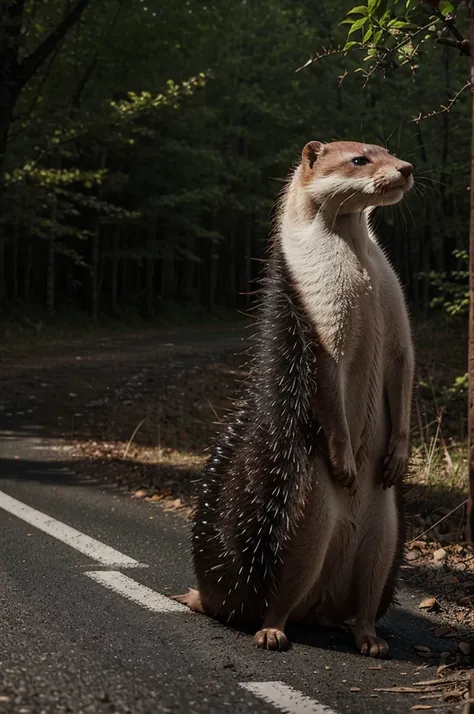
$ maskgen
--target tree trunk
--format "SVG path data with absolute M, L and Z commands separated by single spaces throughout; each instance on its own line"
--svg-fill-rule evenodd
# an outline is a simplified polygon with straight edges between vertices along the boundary
M 96 224 L 92 234 L 91 257 L 90 284 L 91 284 L 91 313 L 93 324 L 98 324 L 99 300 L 98 275 L 99 261 L 100 222 L 100 218 L 98 214 L 95 220 Z
M 469 271 L 470 275 L 469 286 L 470 301 L 469 316 L 468 372 L 469 380 L 468 415 L 468 496 L 467 519 L 467 538 L 472 542 L 474 538 L 474 51 L 471 56 L 471 81 L 472 103 L 472 133 L 471 156 L 470 203 L 470 248 Z M 474 0 L 471 0 L 469 18 L 469 34 L 471 46 L 474 49 Z
M 113 315 L 115 316 L 119 314 L 118 296 L 118 283 L 119 263 L 120 235 L 121 229 L 120 224 L 116 224 L 113 235 L 112 256 L 111 294 L 111 306 Z
M 146 272 L 146 307 L 147 317 L 153 317 L 155 314 L 155 300 L 154 287 L 155 267 L 156 255 L 155 257 L 156 247 L 156 215 L 149 218 L 148 226 L 147 245 Z
M 6 292 L 5 273 L 6 275 L 5 266 L 5 250 L 4 227 L 4 223 L 0 218 L 0 307 L 5 307 L 6 301 Z
M 26 304 L 29 299 L 31 281 L 32 265 L 32 245 L 31 238 L 32 237 L 28 238 L 27 249 L 26 263 L 24 275 L 23 288 L 23 299 Z
M 127 303 L 128 292 L 129 284 L 129 272 L 128 268 L 130 263 L 126 257 L 121 261 L 121 278 L 120 301 L 122 306 Z
M 53 318 L 55 311 L 55 287 L 56 249 L 55 238 L 51 238 L 48 242 L 48 250 L 47 273 L 46 301 L 48 317 Z
M 92 237 L 91 266 L 90 282 L 91 284 L 91 309 L 92 319 L 94 324 L 98 324 L 100 295 L 99 276 L 100 240 L 100 215 L 98 211 L 95 220 L 95 224 Z M 99 170 L 103 170 L 106 165 L 107 155 L 107 151 L 104 147 L 100 153 L 99 166 Z M 98 192 L 99 199 L 102 194 L 102 185 L 99 183 Z
M 19 294 L 19 253 L 20 235 L 19 218 L 17 215 L 15 222 L 13 240 L 13 254 L 12 277 L 12 300 L 17 303 Z
M 218 265 L 218 254 L 215 246 L 213 242 L 211 242 L 210 266 L 209 279 L 208 307 L 211 312 L 214 310 L 215 304 L 216 287 L 217 283 Z

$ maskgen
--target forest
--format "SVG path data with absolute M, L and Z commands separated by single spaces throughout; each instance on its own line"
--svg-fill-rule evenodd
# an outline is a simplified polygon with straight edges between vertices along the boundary
M 470 91 L 461 91 L 468 79 L 467 60 L 447 46 L 428 42 L 409 66 L 392 66 L 367 78 L 357 71 L 361 57 L 331 49 L 344 46 L 347 29 L 341 23 L 354 0 L 182 0 L 7 0 L 1 6 L 0 222 L 0 297 L 3 315 L 27 315 L 32 308 L 47 319 L 64 309 L 87 314 L 93 322 L 134 312 L 152 318 L 170 304 L 246 310 L 251 303 L 276 200 L 287 175 L 308 140 L 352 139 L 381 144 L 414 164 L 416 189 L 406 203 L 378 214 L 379 233 L 404 284 L 412 312 L 423 317 L 435 309 L 461 313 L 467 309 L 467 262 L 469 206 Z M 324 56 L 304 68 L 319 53 Z

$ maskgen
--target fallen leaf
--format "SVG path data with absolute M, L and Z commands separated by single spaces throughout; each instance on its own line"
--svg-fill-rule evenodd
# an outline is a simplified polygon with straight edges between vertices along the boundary
M 457 645 L 459 649 L 463 654 L 468 655 L 471 653 L 472 649 L 471 645 L 469 643 L 465 642 L 461 642 Z
M 411 707 L 411 710 L 429 710 L 433 708 L 431 705 L 418 704 Z
M 357 692 L 361 691 L 361 688 L 357 687 L 351 687 L 350 690 L 352 692 Z
M 430 611 L 436 610 L 439 609 L 439 604 L 435 597 L 430 597 L 425 599 L 418 605 L 419 609 L 426 609 Z
M 445 560 L 447 554 L 445 549 L 444 548 L 440 548 L 440 549 L 435 550 L 433 554 L 433 560 L 436 562 L 441 562 Z
M 441 637 L 447 634 L 452 632 L 452 628 L 448 626 L 444 625 L 436 628 L 435 627 L 434 634 L 437 637 Z
M 143 489 L 137 489 L 139 490 L 135 491 L 132 497 L 135 498 L 142 498 L 146 496 L 147 495 L 147 491 Z
M 431 650 L 427 647 L 422 645 L 415 645 L 413 648 L 418 654 L 423 655 L 429 655 L 431 654 Z

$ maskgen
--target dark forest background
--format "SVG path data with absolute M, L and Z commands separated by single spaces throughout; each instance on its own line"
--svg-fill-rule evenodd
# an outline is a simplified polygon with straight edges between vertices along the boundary
M 466 305 L 470 151 L 470 92 L 463 93 L 449 111 L 415 122 L 414 117 L 440 109 L 467 81 L 468 66 L 450 47 L 428 44 L 417 68 L 390 68 L 385 76 L 377 72 L 364 90 L 357 56 L 329 55 L 300 72 L 295 71 L 317 52 L 344 43 L 347 29 L 339 24 L 354 0 L 182 0 L 5 0 L 0 8 L 0 302 L 5 316 L 41 315 L 43 320 L 65 310 L 88 315 L 93 321 L 135 313 L 143 317 L 157 316 L 170 304 L 247 310 L 251 301 L 252 280 L 259 273 L 273 206 L 284 179 L 307 140 L 355 139 L 384 145 L 414 163 L 417 189 L 402 206 L 384 210 L 379 217 L 379 232 L 404 283 L 413 313 L 423 316 L 436 307 L 462 312 Z

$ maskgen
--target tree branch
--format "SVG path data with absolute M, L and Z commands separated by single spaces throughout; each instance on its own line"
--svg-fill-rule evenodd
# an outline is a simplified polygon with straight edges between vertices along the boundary
M 420 111 L 419 115 L 412 120 L 413 122 L 418 123 L 423 120 L 429 118 L 442 114 L 446 112 L 449 112 L 461 94 L 465 91 L 471 87 L 471 83 L 468 82 L 456 92 L 447 105 L 441 105 L 441 108 L 439 110 L 433 111 L 427 114 L 422 114 Z
M 91 78 L 98 63 L 98 53 L 95 51 L 91 64 L 87 67 L 81 80 L 78 85 L 71 104 L 75 107 L 79 107 L 80 99 L 87 85 Z M 110 25 L 110 31 L 114 28 L 117 22 L 126 0 L 118 0 L 118 6 L 114 17 Z
M 459 50 L 463 55 L 467 56 L 471 56 L 471 52 L 470 43 L 468 39 L 456 40 L 442 36 L 438 36 L 436 40 L 437 43 L 447 45 L 455 48 Z
M 425 2 L 421 2 L 422 7 L 431 14 L 434 15 L 443 22 L 445 30 L 449 30 L 455 38 L 455 41 L 449 41 L 449 38 L 439 37 L 437 41 L 439 43 L 455 47 L 460 50 L 461 53 L 467 56 L 471 56 L 470 42 L 463 35 L 456 24 L 456 15 L 452 13 L 445 15 L 439 10 L 437 2 L 430 2 L 428 0 Z
M 449 14 L 444 16 L 440 13 L 443 20 L 445 24 L 459 42 L 463 42 L 465 39 L 464 37 L 458 28 L 455 23 L 457 17 L 453 14 Z
M 23 17 L 25 0 L 15 0 L 15 2 L 3 3 L 0 11 L 1 22 L 3 33 L 0 46 L 0 70 L 4 76 L 17 69 L 18 65 L 18 44 L 21 31 L 22 17 Z
M 16 82 L 19 89 L 23 87 L 56 48 L 72 26 L 79 20 L 82 14 L 89 4 L 91 0 L 77 0 L 76 4 L 57 26 L 44 40 L 20 65 L 17 72 Z

